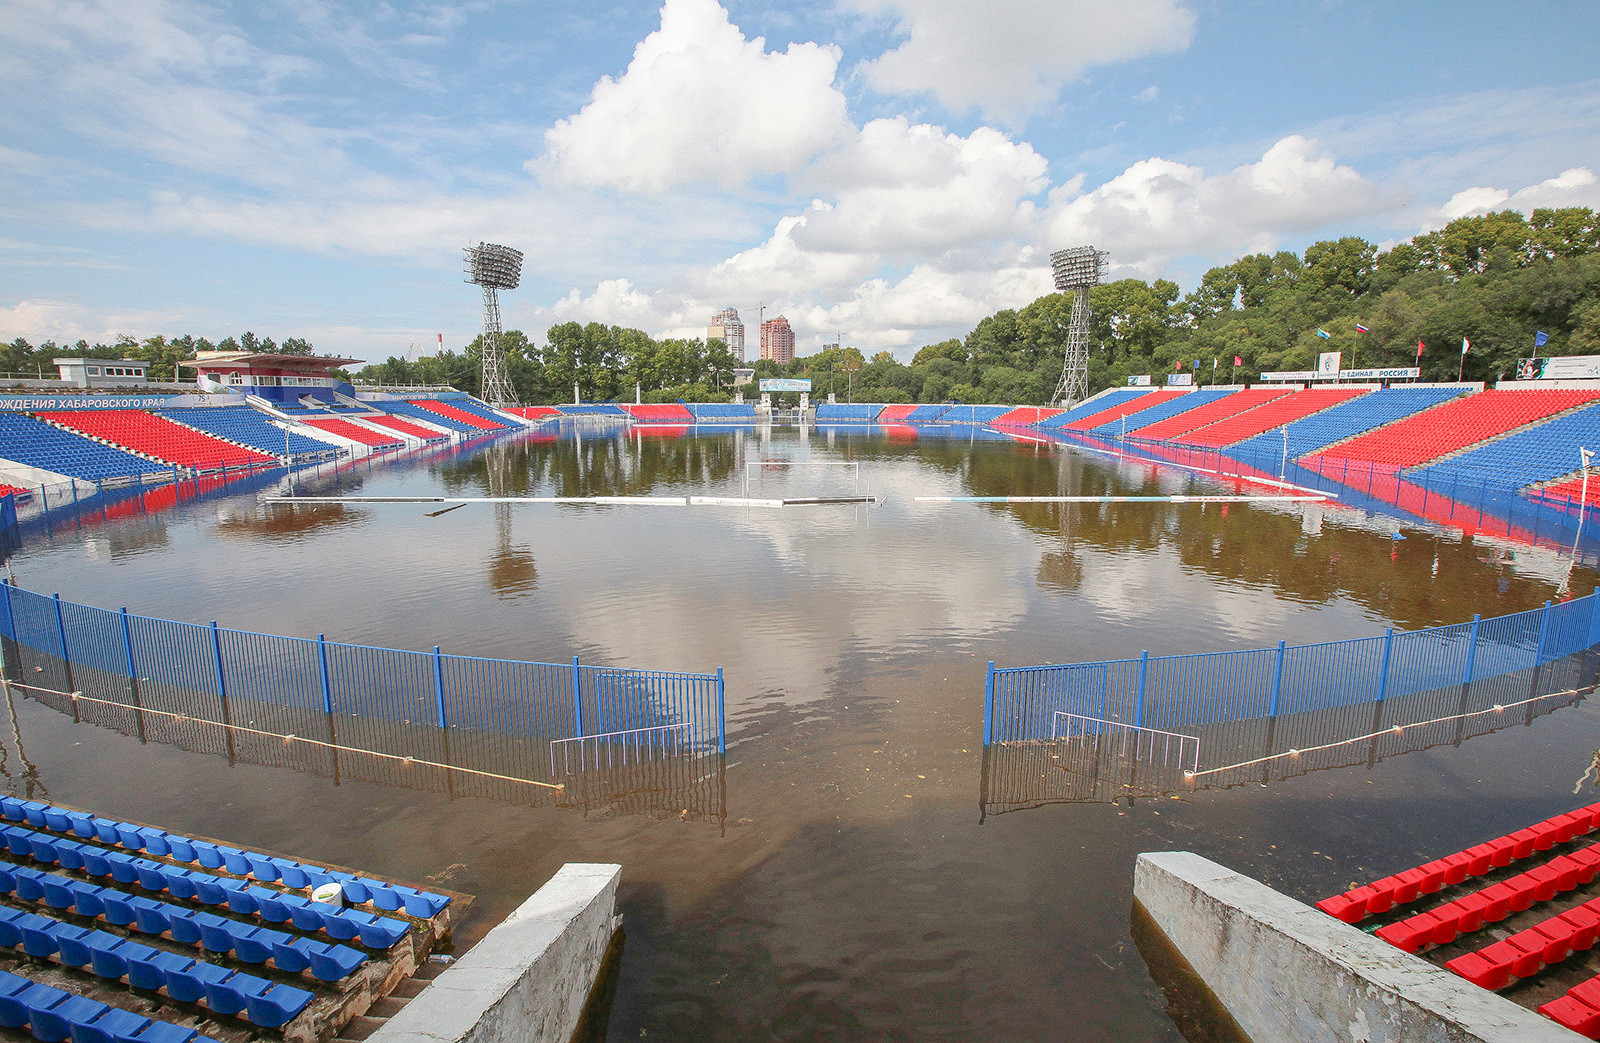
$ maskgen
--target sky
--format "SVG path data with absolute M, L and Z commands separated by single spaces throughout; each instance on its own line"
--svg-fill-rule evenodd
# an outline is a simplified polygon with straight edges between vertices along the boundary
M 1600 205 L 1600 45 L 1588 0 L 1397 2 L 1383 0 L 665 0 L 665 4 L 508 0 L 345 4 L 312 0 L 7 0 L 0 35 L 0 339 L 109 342 L 119 335 L 306 337 L 319 352 L 369 360 L 464 347 L 482 327 L 482 298 L 462 277 L 462 248 L 487 240 L 524 251 L 521 286 L 500 295 L 504 324 L 540 341 L 553 323 L 591 321 L 699 338 L 716 310 L 738 308 L 754 355 L 757 317 L 787 316 L 803 355 L 835 341 L 909 360 L 920 346 L 967 334 L 982 317 L 1050 293 L 1049 252 L 1089 244 L 1110 252 L 1109 278 L 1170 278 L 1188 291 L 1208 268 L 1246 254 L 1355 234 L 1383 246 L 1487 209 Z

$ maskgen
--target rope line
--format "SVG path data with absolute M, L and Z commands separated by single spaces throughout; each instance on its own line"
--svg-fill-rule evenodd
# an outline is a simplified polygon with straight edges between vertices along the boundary
M 1542 700 L 1563 696 L 1574 696 L 1595 690 L 1593 685 L 1588 687 L 1544 694 L 1512 703 L 1494 705 L 1486 709 L 1400 725 L 1396 725 L 1368 734 L 1302 749 L 1294 749 L 1219 767 L 1197 771 L 1184 771 L 1184 779 L 1194 779 L 1203 776 L 1264 763 L 1284 758 L 1298 758 L 1301 754 L 1316 752 L 1344 745 L 1366 741 L 1385 735 L 1402 735 L 1405 730 L 1465 719 L 1491 713 L 1499 713 Z
M 204 718 L 143 707 L 135 707 L 124 703 L 87 696 L 80 692 L 64 692 L 8 681 L 4 683 L 17 687 L 69 697 L 75 702 L 84 701 L 111 706 L 144 714 L 152 714 L 184 722 L 210 725 L 232 731 L 279 739 L 286 743 L 295 742 L 401 762 L 405 766 L 416 764 L 504 781 L 520 783 L 564 792 L 565 786 L 438 762 L 416 757 L 391 754 L 289 734 L 276 733 L 240 725 L 213 721 Z

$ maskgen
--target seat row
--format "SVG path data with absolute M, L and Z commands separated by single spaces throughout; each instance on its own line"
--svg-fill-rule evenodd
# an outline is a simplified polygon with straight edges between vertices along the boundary
M 1600 803 L 1552 817 L 1534 825 L 1420 866 L 1347 891 L 1316 903 L 1318 908 L 1352 925 L 1369 916 L 1411 902 L 1420 895 L 1431 894 L 1442 888 L 1508 865 L 1513 861 L 1567 842 L 1600 827 Z
M 1485 924 L 1498 922 L 1537 903 L 1551 900 L 1554 896 L 1591 882 L 1600 871 L 1600 845 L 1592 845 L 1567 855 L 1563 855 L 1470 894 L 1380 928 L 1375 932 L 1377 936 L 1408 952 L 1415 953 L 1427 946 L 1447 944 L 1460 935 L 1476 931 Z
M 409 927 L 404 921 L 315 901 L 303 895 L 270 890 L 246 881 L 217 876 L 68 840 L 33 834 L 16 826 L 0 827 L 0 833 L 10 851 L 95 877 L 108 877 L 123 885 L 135 884 L 154 892 L 165 891 L 177 899 L 215 906 L 225 905 L 235 913 L 258 916 L 272 923 L 292 922 L 299 930 L 324 932 L 336 941 L 359 940 L 364 946 L 386 951 L 407 934 Z
M 75 1043 L 216 1043 L 194 1031 L 165 1021 L 154 1020 L 0 970 L 0 1026 L 13 1029 L 28 1027 L 36 1039 L 49 1043 L 62 1043 L 70 1038 Z
M 1596 899 L 1552 917 L 1473 952 L 1455 958 L 1445 964 L 1449 970 L 1484 988 L 1497 991 L 1510 985 L 1513 980 L 1532 976 L 1544 967 L 1561 962 L 1574 952 L 1589 950 L 1600 936 L 1600 899 Z
M 292 974 L 308 970 L 318 979 L 331 982 L 340 981 L 368 960 L 364 953 L 347 946 L 321 942 L 116 890 L 27 867 L 0 863 L 0 892 L 57 909 L 70 909 L 78 915 L 157 936 L 164 935 L 181 944 L 197 946 L 216 953 L 230 953 L 243 962 L 261 964 L 270 961 L 279 969 Z
M 371 903 L 379 911 L 403 911 L 422 920 L 438 915 L 451 901 L 450 896 L 368 878 L 346 872 L 307 865 L 294 860 L 188 838 L 153 827 L 121 822 L 22 798 L 0 797 L 0 817 L 44 830 L 76 836 L 197 865 L 206 869 L 223 869 L 239 877 L 252 876 L 259 882 L 274 883 L 297 889 L 313 888 L 330 882 L 340 884 L 346 898 L 357 904 Z
M 282 1027 L 316 998 L 307 990 L 137 943 L 105 931 L 71 925 L 52 918 L 0 907 L 0 946 L 21 946 L 28 955 L 45 960 L 55 955 L 65 965 L 88 971 L 99 977 L 153 990 L 165 987 L 169 998 L 183 1002 L 204 1002 L 214 1014 L 243 1015 L 250 1023 L 269 1028 Z

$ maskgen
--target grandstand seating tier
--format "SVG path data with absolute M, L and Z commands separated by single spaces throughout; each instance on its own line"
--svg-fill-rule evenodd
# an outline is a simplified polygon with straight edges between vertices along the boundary
M 669 403 L 665 404 L 636 404 L 623 407 L 636 421 L 654 423 L 692 423 L 695 418 L 686 406 L 680 403 Z
M 267 454 L 295 456 L 328 453 L 331 447 L 297 432 L 287 431 L 272 424 L 264 415 L 248 406 L 218 406 L 212 407 L 171 408 L 156 411 L 157 415 L 229 440 L 247 445 Z
M 884 407 L 882 404 L 819 403 L 816 408 L 815 420 L 820 423 L 839 422 L 873 422 Z
M 444 400 L 439 400 L 440 404 L 449 405 L 469 415 L 474 416 L 502 427 L 513 427 L 520 426 L 513 422 L 508 421 L 506 417 L 502 416 L 494 409 L 474 399 L 463 397 Z
M 1156 389 L 1149 388 L 1116 389 L 1094 397 L 1038 422 L 1036 426 L 1041 430 L 1057 430 L 1077 421 L 1120 406 L 1143 396 L 1153 394 Z
M 432 400 L 412 400 L 413 405 L 438 415 L 448 417 L 478 430 L 496 430 L 508 427 L 509 423 L 502 419 L 491 419 L 483 415 L 479 411 L 469 410 L 455 403 Z
M 449 434 L 427 428 L 402 418 L 387 414 L 380 415 L 368 415 L 361 418 L 371 423 L 426 441 L 433 441 L 447 439 Z
M 125 447 L 136 452 L 174 464 L 199 469 L 226 466 L 245 466 L 276 463 L 275 456 L 236 444 L 143 410 L 123 409 L 39 412 L 37 417 Z
M 1362 395 L 1373 393 L 1368 387 L 1338 387 L 1334 388 L 1309 388 L 1300 390 L 1190 432 L 1180 440 L 1188 444 L 1213 447 L 1227 446 L 1306 418 Z
M 0 410 L 0 457 L 25 465 L 89 481 L 127 477 L 171 470 L 162 464 L 20 413 Z
M 513 407 L 507 407 L 505 411 L 530 420 L 537 420 L 560 414 L 560 410 L 553 406 L 517 406 Z
M 347 439 L 377 448 L 389 448 L 403 446 L 403 442 L 392 437 L 383 435 L 353 423 L 343 418 L 330 416 L 320 417 L 306 416 L 301 422 Z
M 1243 412 L 1289 394 L 1294 389 L 1286 387 L 1250 387 L 1222 396 L 1194 409 L 1135 428 L 1130 424 L 1127 434 L 1131 437 L 1153 441 L 1177 441 L 1192 431 Z
M 947 424 L 990 424 L 996 418 L 1010 411 L 1012 407 L 1001 405 L 976 405 L 956 404 L 939 417 L 939 422 Z
M 484 430 L 475 423 L 470 423 L 426 409 L 404 400 L 388 400 L 369 403 L 376 409 L 389 414 L 423 421 L 450 429 L 463 434 L 480 434 Z
M 1059 414 L 1062 410 L 1051 407 L 1021 406 L 1012 409 L 993 420 L 991 424 L 996 427 L 1009 426 L 1024 426 L 1033 425 Z
M 1351 459 L 1399 469 L 1415 466 L 1545 418 L 1600 399 L 1600 391 L 1555 388 L 1549 389 L 1495 389 L 1471 394 L 1324 449 L 1312 457 L 1328 460 Z
M 754 404 L 713 404 L 691 403 L 688 407 L 698 421 L 754 421 L 756 417 Z
M 1568 475 L 1581 469 L 1580 447 L 1600 446 L 1600 405 L 1591 405 L 1527 429 L 1490 441 L 1444 460 L 1407 472 L 1408 479 L 1434 485 L 1442 481 L 1515 488 Z
M 1391 387 L 1381 389 L 1348 401 L 1294 423 L 1288 427 L 1288 457 L 1293 459 L 1336 442 L 1373 429 L 1460 396 L 1460 388 L 1425 388 Z M 1256 436 L 1234 446 L 1235 449 L 1279 453 L 1283 446 L 1283 431 Z
M 1193 394 L 1188 389 L 1159 389 L 1152 392 L 1129 399 L 1109 408 L 1073 421 L 1064 426 L 1069 430 L 1085 431 L 1114 422 L 1119 424 L 1124 417 L 1133 419 L 1144 410 Z
M 1231 386 L 1198 388 L 1185 394 L 1165 398 L 1154 405 L 1139 407 L 1136 422 L 1125 424 L 1122 416 L 1096 423 L 1088 433 L 1107 436 L 1117 435 L 1142 425 L 1149 425 L 1215 401 L 1225 395 L 1237 392 L 1241 388 Z

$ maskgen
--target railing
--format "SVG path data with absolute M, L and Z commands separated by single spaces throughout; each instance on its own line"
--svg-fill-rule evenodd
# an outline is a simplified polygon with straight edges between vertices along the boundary
M 572 738 L 673 727 L 678 749 L 725 753 L 723 674 L 687 673 L 550 663 L 522 662 L 381 648 L 263 634 L 160 619 L 80 605 L 0 583 L 0 637 L 4 638 L 6 678 L 31 696 L 70 714 L 138 737 L 270 764 L 292 743 L 316 745 L 331 759 L 331 774 L 357 775 L 373 772 L 380 783 L 397 769 L 439 772 L 451 791 L 468 775 L 481 782 L 545 784 L 553 743 Z
M 998 668 L 990 663 L 986 684 L 984 745 L 1051 739 L 1059 712 L 1144 728 L 1168 730 L 1368 704 L 1458 686 L 1466 691 L 1475 681 L 1540 667 L 1594 646 L 1600 639 L 1599 593 L 1581 598 L 1495 618 L 1414 631 L 1323 643 L 1229 652 L 1152 657 L 1143 651 L 1138 659 L 1075 664 Z

